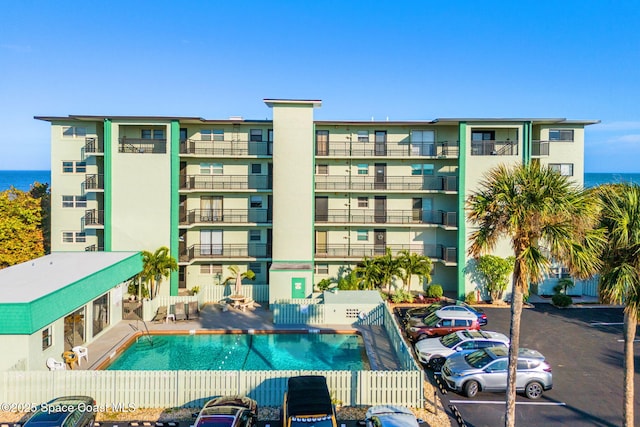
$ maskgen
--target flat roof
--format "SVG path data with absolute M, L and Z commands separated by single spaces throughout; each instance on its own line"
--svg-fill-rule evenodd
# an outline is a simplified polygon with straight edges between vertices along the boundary
M 383 302 L 378 291 L 361 291 L 339 290 L 334 292 L 330 291 L 324 291 L 323 296 L 325 304 L 349 304 L 353 305 L 354 303 L 379 304 Z
M 28 303 L 43 297 L 108 267 L 133 256 L 139 252 L 88 252 L 58 252 L 0 270 L 0 304 L 15 303 Z

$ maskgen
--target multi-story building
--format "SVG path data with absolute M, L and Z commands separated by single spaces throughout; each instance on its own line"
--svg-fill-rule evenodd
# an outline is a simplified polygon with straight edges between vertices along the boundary
M 177 294 L 182 289 L 223 280 L 232 264 L 256 272 L 255 283 L 270 284 L 270 300 L 311 296 L 314 284 L 356 266 L 364 257 L 405 250 L 428 256 L 434 261 L 433 282 L 441 284 L 449 295 L 462 296 L 475 287 L 466 271 L 469 228 L 464 213 L 465 200 L 489 169 L 497 165 L 537 161 L 572 177 L 579 185 L 583 182 L 584 126 L 598 122 L 537 118 L 498 119 L 478 118 L 453 118 L 422 121 L 314 121 L 313 113 L 321 101 L 265 99 L 273 112 L 273 120 L 246 120 L 240 117 L 219 120 L 185 117 L 97 116 L 36 117 L 51 122 L 52 162 L 52 250 L 57 251 L 109 251 L 152 250 L 167 245 L 181 266 L 163 292 Z M 497 252 L 509 253 L 507 245 Z

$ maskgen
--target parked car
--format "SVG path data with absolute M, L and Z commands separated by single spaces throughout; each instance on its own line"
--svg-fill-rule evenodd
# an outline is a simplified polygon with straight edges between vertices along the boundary
M 200 427 L 204 426 L 215 427 L 223 426 L 228 427 L 246 427 L 255 426 L 257 421 L 258 407 L 257 402 L 250 398 L 243 396 L 223 396 L 208 401 L 197 415 L 193 427 Z
M 284 399 L 281 418 L 283 423 L 283 427 L 337 427 L 337 423 L 335 411 L 327 385 L 326 378 L 323 376 L 310 375 L 291 377 L 288 380 L 288 388 L 284 395 Z
M 440 371 L 447 357 L 457 352 L 475 350 L 490 347 L 508 347 L 509 343 L 509 338 L 505 335 L 501 333 L 489 331 L 483 331 L 466 330 L 454 332 L 442 337 L 425 339 L 420 341 L 415 344 L 415 349 L 417 356 L 421 363 L 428 365 L 435 371 Z
M 502 347 L 491 347 L 468 353 L 457 353 L 447 358 L 442 368 L 442 377 L 449 388 L 455 391 L 462 391 L 467 397 L 474 397 L 480 391 L 507 391 L 508 348 Z M 524 392 L 525 396 L 531 399 L 538 399 L 544 391 L 552 388 L 552 369 L 542 354 L 535 350 L 519 348 L 516 381 L 516 391 Z
M 476 315 L 480 326 L 485 326 L 488 322 L 487 316 L 482 309 L 473 307 L 462 301 L 442 301 L 423 307 L 418 307 L 407 310 L 404 317 L 404 324 L 408 323 L 413 318 L 423 318 L 438 310 L 451 311 L 467 311 Z
M 54 399 L 46 404 L 42 405 L 27 421 L 23 426 L 28 427 L 92 427 L 95 421 L 96 411 L 95 407 L 96 403 L 92 397 L 86 396 L 66 396 Z
M 465 311 L 452 311 L 438 310 L 423 319 L 411 319 L 404 329 L 407 335 L 413 342 L 435 336 L 443 336 L 456 331 L 469 329 L 476 330 L 481 329 L 476 315 Z
M 416 418 L 412 411 L 406 407 L 395 405 L 378 405 L 369 408 L 366 413 L 364 422 L 358 423 L 367 427 L 418 427 L 423 421 Z

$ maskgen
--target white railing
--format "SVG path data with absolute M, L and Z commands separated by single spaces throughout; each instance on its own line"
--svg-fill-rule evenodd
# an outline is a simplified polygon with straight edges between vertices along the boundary
M 270 304 L 270 309 L 273 314 L 273 324 L 296 324 L 319 325 L 325 324 L 325 306 L 320 299 L 292 299 L 290 300 L 281 300 L 276 303 Z

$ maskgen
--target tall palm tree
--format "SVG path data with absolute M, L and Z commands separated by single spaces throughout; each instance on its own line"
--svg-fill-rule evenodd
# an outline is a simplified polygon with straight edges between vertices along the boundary
M 603 186 L 597 190 L 602 202 L 601 222 L 607 233 L 608 242 L 603 253 L 603 267 L 601 271 L 599 286 L 602 300 L 609 303 L 621 303 L 625 305 L 624 316 L 624 397 L 623 410 L 624 426 L 634 426 L 634 342 L 640 311 L 640 186 L 636 184 L 615 184 Z
M 508 239 L 514 252 L 515 262 L 512 281 L 510 341 L 507 386 L 505 426 L 515 426 L 515 378 L 519 345 L 520 321 L 524 297 L 528 292 L 529 283 L 539 283 L 548 273 L 552 260 L 557 260 L 566 265 L 574 276 L 581 278 L 590 277 L 599 267 L 598 253 L 604 241 L 603 233 L 593 227 L 597 221 L 597 200 L 588 193 L 571 184 L 566 177 L 536 163 L 511 167 L 502 165 L 490 170 L 481 183 L 477 192 L 471 194 L 467 199 L 468 219 L 478 227 L 470 235 L 469 254 L 475 258 L 492 251 L 501 239 Z
M 431 281 L 432 262 L 430 258 L 426 256 L 413 253 L 411 253 L 407 250 L 403 250 L 398 253 L 398 261 L 400 269 L 400 276 L 403 282 L 403 288 L 411 289 L 412 275 L 418 275 L 424 277 L 425 282 L 428 283 Z
M 380 267 L 375 258 L 365 257 L 354 270 L 359 278 L 360 287 L 367 290 L 372 290 L 380 287 L 381 280 L 380 278 L 381 274 Z
M 380 284 L 381 287 L 388 286 L 388 293 L 391 294 L 391 283 L 394 277 L 399 277 L 401 272 L 399 264 L 398 259 L 393 256 L 390 248 L 388 246 L 385 250 L 385 254 L 377 257 L 375 259 L 379 267 L 381 283 Z
M 142 251 L 143 267 L 141 274 L 144 281 L 150 284 L 151 296 L 153 299 L 157 296 L 163 278 L 168 278 L 172 271 L 178 271 L 178 265 L 176 259 L 171 256 L 169 248 L 163 246 L 159 248 L 153 253 L 146 251 Z
M 227 268 L 230 271 L 231 275 L 224 279 L 225 280 L 221 283 L 226 285 L 228 282 L 237 283 L 239 280 L 240 282 L 244 279 L 254 280 L 256 276 L 254 271 L 249 269 L 244 272 L 240 272 L 240 269 L 238 265 L 231 265 Z

